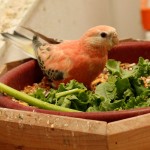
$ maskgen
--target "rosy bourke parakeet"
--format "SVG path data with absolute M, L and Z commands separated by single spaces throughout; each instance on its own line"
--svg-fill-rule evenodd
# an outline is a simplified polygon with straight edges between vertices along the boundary
M 28 50 L 33 48 L 39 65 L 43 71 L 48 77 L 52 82 L 52 83 L 56 88 L 61 82 L 66 83 L 71 80 L 74 79 L 82 83 L 88 87 L 90 87 L 91 82 L 102 72 L 105 66 L 106 62 L 108 58 L 108 51 L 112 49 L 116 45 L 118 44 L 118 36 L 115 28 L 109 26 L 101 25 L 90 29 L 86 32 L 77 40 L 68 40 L 60 41 L 54 40 L 50 38 L 47 38 L 43 35 L 30 29 L 26 28 L 34 33 L 34 35 L 31 44 L 31 39 L 27 38 L 24 36 L 16 32 L 14 35 L 7 33 L 2 33 L 3 36 L 15 41 L 14 43 L 23 48 Z M 39 41 L 38 37 L 40 37 L 48 42 L 43 43 Z M 17 39 L 21 41 L 20 44 L 17 43 Z M 25 46 L 20 46 L 22 43 Z M 28 42 L 28 46 L 25 45 Z M 24 39 L 26 42 L 23 42 Z

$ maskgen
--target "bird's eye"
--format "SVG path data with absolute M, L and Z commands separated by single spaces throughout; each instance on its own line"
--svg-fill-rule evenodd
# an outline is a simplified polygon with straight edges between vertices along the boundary
M 103 32 L 99 34 L 101 35 L 100 36 L 103 38 L 107 37 L 107 33 Z

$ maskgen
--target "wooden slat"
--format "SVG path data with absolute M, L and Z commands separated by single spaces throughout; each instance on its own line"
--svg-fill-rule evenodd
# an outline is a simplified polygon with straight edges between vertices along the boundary
M 106 122 L 96 121 L 66 117 L 51 115 L 43 114 L 32 112 L 19 111 L 15 110 L 7 109 L 0 108 L 0 147 L 3 149 L 22 149 L 26 150 L 28 149 L 32 150 L 36 149 L 49 150 L 47 149 L 60 150 L 70 150 L 74 149 L 89 150 L 93 149 L 96 150 L 107 150 L 107 143 L 106 130 L 107 124 Z
M 135 117 L 128 119 L 123 120 L 110 123 L 108 125 L 107 129 L 109 150 L 149 150 L 150 148 L 150 114 L 146 114 L 141 116 Z

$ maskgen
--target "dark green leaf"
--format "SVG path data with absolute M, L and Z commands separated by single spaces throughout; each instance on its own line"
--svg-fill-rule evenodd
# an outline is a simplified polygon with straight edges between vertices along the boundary
M 109 59 L 106 64 L 106 66 L 109 72 L 113 75 L 119 75 L 120 77 L 121 73 L 120 62 L 112 59 Z
M 131 86 L 128 78 L 123 78 L 125 79 L 119 79 L 116 81 L 117 93 L 119 94 L 117 94 L 119 98 L 122 98 L 123 94 L 126 90 L 131 88 Z

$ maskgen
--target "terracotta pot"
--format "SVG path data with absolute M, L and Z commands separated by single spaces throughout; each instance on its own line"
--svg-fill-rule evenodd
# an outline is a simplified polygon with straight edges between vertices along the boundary
M 67 112 L 62 112 L 54 111 L 39 109 L 34 107 L 21 105 L 21 104 L 15 101 L 14 101 L 9 97 L 1 94 L 0 97 L 0 106 L 3 107 L 13 109 L 31 111 L 44 113 L 48 114 L 52 114 L 64 116 L 74 117 L 88 119 L 105 121 L 109 122 L 127 118 L 144 114 L 150 112 L 150 108 L 149 107 L 145 108 L 141 108 L 129 110 L 118 111 L 98 112 L 78 112 L 80 113 L 74 112 L 69 113 Z M 42 77 L 42 73 L 36 61 L 37 60 L 31 60 L 15 68 L 8 72 L 0 78 L 0 82 L 4 83 L 18 90 L 22 90 L 24 86 L 29 85 L 30 85 L 35 82 L 39 82 L 40 81 Z M 128 42 L 121 44 L 116 47 L 109 52 L 109 58 L 112 58 L 118 60 L 122 62 L 128 62 L 130 63 L 137 62 L 139 57 L 142 56 L 142 57 L 150 59 L 150 42 Z

